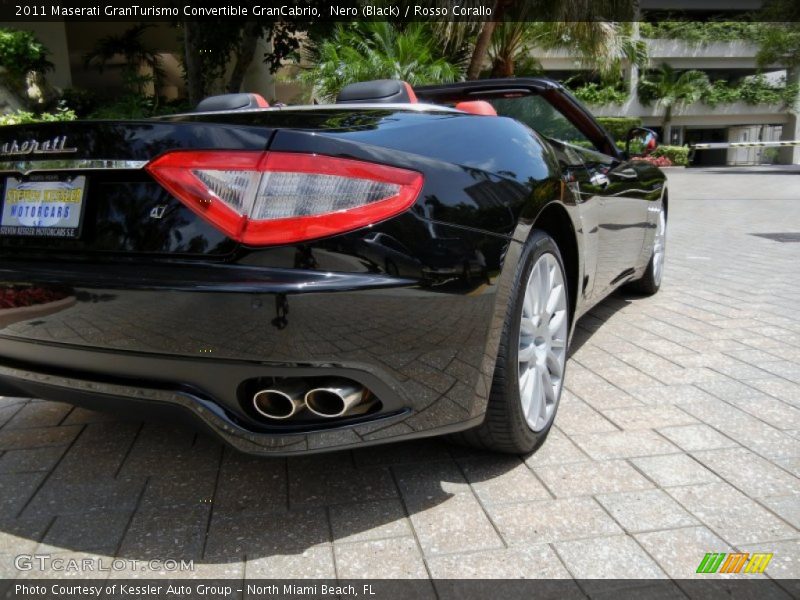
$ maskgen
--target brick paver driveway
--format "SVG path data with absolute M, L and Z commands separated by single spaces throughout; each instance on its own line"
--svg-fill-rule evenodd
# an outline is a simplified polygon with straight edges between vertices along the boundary
M 524 458 L 482 454 L 434 440 L 302 458 L 258 459 L 223 450 L 215 441 L 169 424 L 140 424 L 40 400 L 0 399 L 0 575 L 43 577 L 55 572 L 15 572 L 12 556 L 37 550 L 54 556 L 195 559 L 195 576 L 256 577 L 674 577 L 690 577 L 705 552 L 762 551 L 775 553 L 766 575 L 776 578 L 800 577 L 800 244 L 755 235 L 800 231 L 800 171 L 746 170 L 670 172 L 671 196 L 667 270 L 662 292 L 653 298 L 612 297 L 579 323 L 556 427 L 540 452 Z

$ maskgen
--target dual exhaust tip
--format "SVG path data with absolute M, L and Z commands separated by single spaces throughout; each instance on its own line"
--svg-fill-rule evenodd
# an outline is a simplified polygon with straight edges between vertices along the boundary
M 348 380 L 336 379 L 327 381 L 323 386 L 311 388 L 301 381 L 295 381 L 279 387 L 265 389 L 255 393 L 252 399 L 253 406 L 259 414 L 271 419 L 288 419 L 304 409 L 322 418 L 334 418 L 363 413 L 369 406 L 368 393 L 362 386 Z

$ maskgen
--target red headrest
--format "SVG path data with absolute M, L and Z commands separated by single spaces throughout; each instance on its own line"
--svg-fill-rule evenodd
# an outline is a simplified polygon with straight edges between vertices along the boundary
M 472 114 L 488 116 L 497 116 L 497 112 L 489 102 L 481 100 L 477 100 L 475 101 L 468 101 L 460 102 L 455 105 L 455 109 Z
M 259 108 L 268 108 L 269 104 L 264 97 L 259 94 L 249 93 L 255 103 Z

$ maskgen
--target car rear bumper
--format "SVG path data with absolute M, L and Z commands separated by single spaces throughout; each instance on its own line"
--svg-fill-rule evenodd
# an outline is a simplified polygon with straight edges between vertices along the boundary
M 120 266 L 106 273 L 100 269 L 5 264 L 0 282 L 28 282 L 42 286 L 57 285 L 69 292 L 66 298 L 17 314 L 0 310 L 0 395 L 30 396 L 141 416 L 168 413 L 168 418 L 189 418 L 244 452 L 279 455 L 318 451 L 454 432 L 479 425 L 485 412 L 497 343 L 497 305 L 506 306 L 498 297 L 496 282 L 457 283 L 429 289 L 408 280 L 372 274 L 325 274 L 315 271 L 229 268 L 211 276 L 188 268 L 141 271 Z M 380 401 L 380 410 L 360 417 L 312 425 L 261 422 L 246 410 L 246 383 L 274 378 L 312 378 L 328 376 L 346 377 L 368 388 Z

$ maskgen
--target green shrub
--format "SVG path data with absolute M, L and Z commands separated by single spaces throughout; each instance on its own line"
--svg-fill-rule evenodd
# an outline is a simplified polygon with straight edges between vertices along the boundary
M 759 39 L 762 34 L 764 24 L 756 22 L 738 21 L 662 21 L 658 22 L 640 22 L 640 35 L 645 38 L 677 39 L 698 44 L 706 44 L 714 42 L 726 42 L 747 40 L 751 41 Z
M 578 87 L 570 89 L 574 96 L 580 101 L 590 105 L 600 106 L 610 104 L 624 104 L 630 95 L 627 91 L 613 86 L 602 85 L 591 82 Z
M 623 147 L 628 130 L 635 127 L 641 127 L 642 123 L 641 119 L 637 117 L 600 117 L 596 119 L 606 130 L 616 142 L 622 142 Z
M 769 104 L 788 106 L 792 104 L 798 93 L 798 87 L 794 85 L 786 85 L 785 82 L 774 84 L 770 82 L 762 75 L 744 79 L 737 83 L 729 83 L 724 80 L 716 81 L 704 91 L 702 98 L 703 102 L 712 107 L 722 104 L 732 103 L 740 101 L 750 105 Z
M 53 67 L 52 63 L 47 60 L 48 50 L 31 32 L 4 28 L 0 28 L 0 66 L 5 72 L 7 77 L 11 77 L 18 82 L 23 79 L 31 71 L 43 73 Z
M 0 126 L 49 122 L 68 121 L 76 120 L 76 115 L 74 111 L 64 108 L 60 108 L 54 112 L 37 114 L 25 111 L 20 111 L 3 115 L 0 115 Z
M 689 163 L 689 147 L 683 146 L 678 146 L 664 145 L 656 148 L 650 155 L 656 158 L 661 157 L 667 157 L 673 165 L 680 166 L 687 166 Z

